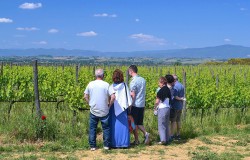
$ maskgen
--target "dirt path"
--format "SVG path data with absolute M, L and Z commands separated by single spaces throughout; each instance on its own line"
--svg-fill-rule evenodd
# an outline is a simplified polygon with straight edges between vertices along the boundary
M 105 160 L 109 159 L 116 160 L 154 160 L 165 159 L 182 160 L 191 159 L 195 157 L 199 160 L 199 156 L 203 157 L 216 156 L 224 155 L 225 157 L 230 156 L 235 156 L 241 159 L 250 159 L 249 150 L 250 152 L 250 147 L 249 142 L 239 146 L 239 141 L 228 137 L 218 136 L 216 137 L 201 137 L 183 142 L 179 144 L 176 142 L 168 146 L 157 145 L 145 146 L 141 146 L 135 147 L 128 149 L 114 149 L 109 151 L 105 151 L 102 149 L 98 149 L 95 151 L 83 150 L 79 150 L 71 152 L 39 152 L 17 153 L 13 153 L 8 157 L 4 157 L 7 159 L 11 158 L 30 157 L 36 157 L 41 160 L 46 159 L 50 159 L 51 157 L 64 159 L 68 159 L 72 158 L 77 159 L 88 160 L 92 159 L 97 160 Z

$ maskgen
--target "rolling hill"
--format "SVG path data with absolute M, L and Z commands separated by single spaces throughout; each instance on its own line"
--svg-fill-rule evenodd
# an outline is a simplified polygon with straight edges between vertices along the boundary
M 44 49 L 40 48 L 34 49 L 0 49 L 0 56 L 31 56 L 48 55 L 56 57 L 57 56 L 75 56 L 88 57 L 92 56 L 105 57 L 141 57 L 164 58 L 211 58 L 218 59 L 241 58 L 250 58 L 250 47 L 246 47 L 237 45 L 221 45 L 221 46 L 198 48 L 177 49 L 171 50 L 160 50 L 144 51 L 122 52 L 105 52 L 89 50 L 78 50 L 56 49 Z

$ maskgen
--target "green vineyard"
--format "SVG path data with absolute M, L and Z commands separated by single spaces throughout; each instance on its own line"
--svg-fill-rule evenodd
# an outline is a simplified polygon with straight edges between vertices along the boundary
M 151 109 L 153 105 L 159 77 L 168 74 L 178 74 L 180 82 L 185 82 L 187 103 L 186 108 L 214 108 L 214 109 L 235 107 L 233 108 L 245 108 L 250 105 L 250 99 L 249 66 L 230 66 L 226 65 L 224 66 L 163 66 L 155 67 L 139 66 L 139 74 L 146 79 L 147 85 L 146 94 L 146 107 Z M 85 109 L 88 108 L 87 104 L 82 100 L 83 92 L 87 84 L 94 79 L 93 71 L 95 67 L 91 66 L 38 66 L 38 82 L 41 101 L 52 101 L 57 102 L 62 100 L 73 110 L 77 108 Z M 1 69 L 0 86 L 0 102 L 30 102 L 34 101 L 33 66 L 10 66 L 6 65 Z M 111 74 L 116 68 L 120 68 L 124 73 L 125 78 L 126 75 L 127 66 L 98 66 L 105 69 L 105 79 L 108 83 L 112 83 Z
M 67 154 L 80 151 L 85 153 L 89 148 L 88 138 L 89 134 L 89 106 L 83 99 L 83 93 L 88 83 L 96 78 L 93 75 L 95 68 L 105 68 L 105 81 L 112 83 L 111 75 L 117 67 L 123 71 L 125 79 L 129 82 L 128 76 L 126 73 L 128 66 L 81 66 L 76 65 L 64 66 L 60 65 L 54 66 L 50 66 L 39 64 L 37 73 L 32 65 L 28 66 L 4 65 L 0 69 L 0 157 L 11 157 L 12 153 L 25 154 L 26 156 L 30 152 L 35 154 L 48 152 L 55 157 L 54 152 L 64 152 Z M 204 65 L 198 66 L 139 66 L 139 74 L 146 79 L 146 107 L 144 119 L 144 123 L 145 127 L 150 134 L 151 147 L 155 148 L 158 145 L 154 145 L 159 139 L 157 118 L 153 113 L 153 107 L 155 100 L 159 77 L 168 74 L 177 74 L 181 83 L 185 84 L 186 104 L 186 109 L 182 117 L 182 136 L 183 140 L 179 142 L 173 142 L 170 147 L 176 146 L 177 147 L 195 143 L 191 141 L 199 139 L 211 145 L 212 141 L 203 136 L 210 135 L 220 135 L 237 138 L 237 143 L 232 145 L 239 147 L 249 145 L 249 125 L 250 85 L 249 66 L 235 65 L 208 66 Z M 35 107 L 37 110 L 37 95 L 34 75 L 37 75 L 38 81 L 39 98 L 42 115 L 35 111 Z M 102 130 L 99 124 L 97 129 L 98 137 L 98 147 L 102 148 Z M 127 152 L 140 152 L 148 148 L 142 144 L 137 147 L 133 147 Z M 122 150 L 110 150 L 109 154 L 120 152 L 125 152 Z M 188 156 L 194 156 L 201 151 L 197 150 Z M 140 142 L 145 138 L 140 133 Z M 238 155 L 232 155 L 234 160 Z M 134 139 L 131 133 L 131 141 Z M 48 160 L 51 157 L 45 156 Z

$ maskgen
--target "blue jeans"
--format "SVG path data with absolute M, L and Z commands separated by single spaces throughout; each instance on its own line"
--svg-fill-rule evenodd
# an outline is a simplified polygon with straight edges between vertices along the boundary
M 98 117 L 94 115 L 91 113 L 90 112 L 90 116 L 89 127 L 90 127 L 89 132 L 89 143 L 91 148 L 97 147 L 96 146 L 96 133 L 98 122 L 101 121 L 101 123 L 103 131 L 103 139 L 104 145 L 105 147 L 109 147 L 110 145 L 110 133 L 109 118 L 109 114 L 103 117 Z

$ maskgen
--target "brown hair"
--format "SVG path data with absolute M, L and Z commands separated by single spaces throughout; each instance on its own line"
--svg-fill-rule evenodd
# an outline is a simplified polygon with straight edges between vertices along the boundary
M 128 68 L 130 69 L 135 73 L 139 72 L 138 71 L 138 69 L 136 65 L 132 65 Z
M 159 82 L 165 85 L 167 84 L 167 79 L 164 77 L 160 77 L 159 80 Z
M 117 84 L 120 83 L 124 82 L 124 78 L 123 73 L 121 70 L 117 69 L 113 72 L 113 77 L 112 78 L 113 82 Z

